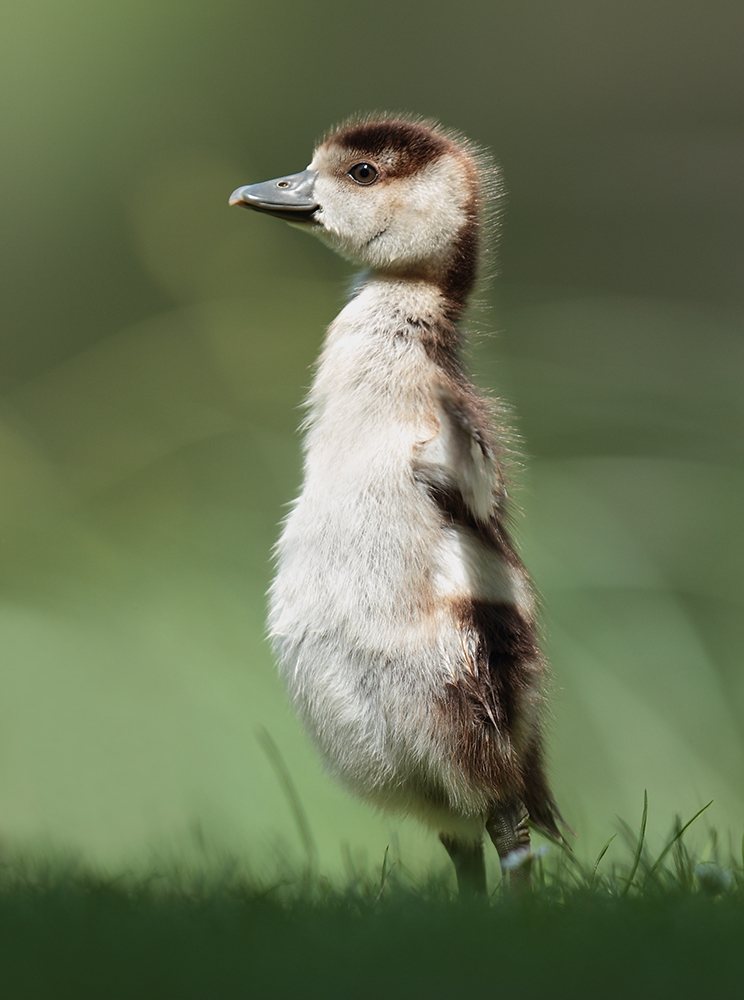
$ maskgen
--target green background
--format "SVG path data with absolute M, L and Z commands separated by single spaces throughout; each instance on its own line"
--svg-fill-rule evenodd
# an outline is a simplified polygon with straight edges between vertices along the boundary
M 115 5 L 79 0 L 32 0 L 5 6 L 0 44 L 3 131 L 0 385 L 0 843 L 8 848 L 69 853 L 112 868 L 179 859 L 201 866 L 230 854 L 256 868 L 302 852 L 289 805 L 255 733 L 264 726 L 282 751 L 308 814 L 324 872 L 342 872 L 345 856 L 379 863 L 388 843 L 414 868 L 444 859 L 434 838 L 409 821 L 382 817 L 350 799 L 324 776 L 284 697 L 263 638 L 264 597 L 277 521 L 300 485 L 299 408 L 324 331 L 344 300 L 352 271 L 318 242 L 271 219 L 227 209 L 227 196 L 237 186 L 305 168 L 316 139 L 350 112 L 383 108 L 435 117 L 495 151 L 510 191 L 499 253 L 499 274 L 471 318 L 477 379 L 513 403 L 525 446 L 517 535 L 543 597 L 547 645 L 556 675 L 550 744 L 556 794 L 583 852 L 596 852 L 622 816 L 637 826 L 645 787 L 649 791 L 651 840 L 714 797 L 709 822 L 738 839 L 744 819 L 744 677 L 741 670 L 744 540 L 742 258 L 744 157 L 742 7 L 734 2 L 598 0 L 377 4 L 137 0 Z

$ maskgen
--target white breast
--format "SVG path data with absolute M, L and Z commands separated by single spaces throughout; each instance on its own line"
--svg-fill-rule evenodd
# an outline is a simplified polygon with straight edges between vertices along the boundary
M 416 786 L 427 785 L 426 802 L 446 796 L 462 815 L 484 811 L 486 799 L 454 772 L 435 730 L 432 707 L 458 669 L 467 669 L 461 637 L 451 611 L 453 600 L 482 590 L 486 599 L 512 599 L 521 580 L 513 580 L 508 565 L 484 565 L 480 549 L 455 527 L 444 531 L 438 511 L 414 476 L 414 456 L 439 432 L 434 395 L 437 373 L 406 316 L 426 317 L 437 309 L 439 293 L 430 286 L 406 284 L 408 301 L 402 300 L 400 284 L 383 280 L 366 285 L 332 325 L 310 396 L 304 488 L 286 521 L 277 549 L 277 572 L 270 596 L 270 631 L 280 667 L 299 714 L 318 745 L 330 770 L 358 793 L 387 807 L 416 808 Z M 439 828 L 447 828 L 446 818 L 437 817 Z
M 434 434 L 430 388 L 433 368 L 412 329 L 406 332 L 397 294 L 383 282 L 367 286 L 341 313 L 330 330 L 311 393 L 303 490 L 286 522 L 278 548 L 278 574 L 272 590 L 271 626 L 273 635 L 287 635 L 303 628 L 343 629 L 361 646 L 400 648 L 400 643 L 418 642 L 410 627 L 422 619 L 421 607 L 431 586 L 432 545 L 438 528 L 435 514 L 420 492 L 411 473 L 415 447 Z

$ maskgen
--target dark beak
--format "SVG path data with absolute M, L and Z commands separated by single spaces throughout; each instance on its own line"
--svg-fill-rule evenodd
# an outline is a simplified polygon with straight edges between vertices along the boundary
M 319 207 L 314 196 L 314 188 L 317 175 L 317 171 L 305 170 L 302 172 L 239 188 L 234 191 L 229 200 L 230 205 L 238 205 L 274 215 L 292 222 L 311 221 L 311 217 Z

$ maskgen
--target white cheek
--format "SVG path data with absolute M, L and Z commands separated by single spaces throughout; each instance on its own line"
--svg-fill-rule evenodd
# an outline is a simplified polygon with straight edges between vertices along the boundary
M 316 183 L 315 194 L 321 207 L 316 219 L 324 228 L 328 236 L 336 239 L 346 252 L 361 251 L 365 246 L 384 226 L 385 207 L 380 196 L 381 188 L 376 191 L 358 189 L 334 179 L 320 177 Z
M 449 254 L 454 239 L 466 220 L 464 210 L 469 192 L 464 182 L 460 165 L 451 157 L 443 157 L 412 178 L 402 181 L 397 200 L 399 207 L 395 215 L 395 224 L 381 241 L 380 251 L 386 250 L 399 259 L 413 262 L 424 260 L 434 263 L 442 260 Z

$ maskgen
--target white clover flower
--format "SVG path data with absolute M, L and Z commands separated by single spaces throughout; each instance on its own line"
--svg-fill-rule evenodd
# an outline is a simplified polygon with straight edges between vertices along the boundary
M 695 874 L 702 889 L 707 892 L 712 894 L 716 894 L 724 892 L 732 886 L 734 882 L 733 874 L 714 863 L 711 862 L 698 864 L 695 868 Z

